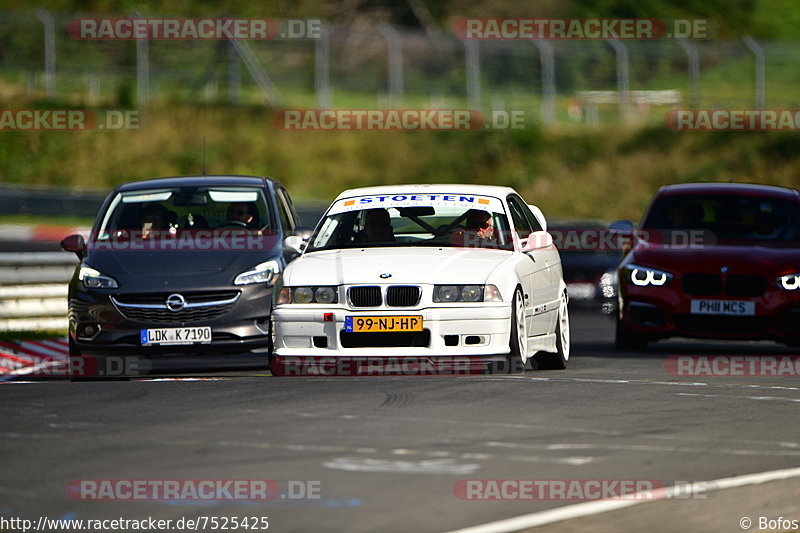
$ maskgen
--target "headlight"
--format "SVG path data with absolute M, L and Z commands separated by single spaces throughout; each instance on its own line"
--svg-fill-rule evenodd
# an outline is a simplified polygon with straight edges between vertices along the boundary
M 776 283 L 781 289 L 789 291 L 794 291 L 800 289 L 800 273 L 796 274 L 786 275 L 776 279 Z
M 444 285 L 446 286 L 434 286 L 434 293 L 433 302 L 453 302 L 458 301 L 460 291 L 457 286 Z
M 253 269 L 240 273 L 234 280 L 234 285 L 245 285 L 257 283 L 266 283 L 273 286 L 280 273 L 280 264 L 274 260 L 270 260 L 256 265 Z
M 656 286 L 662 286 L 669 282 L 673 276 L 672 274 L 664 271 L 648 267 L 643 267 L 638 265 L 630 264 L 625 267 L 628 272 L 628 276 L 631 282 L 632 283 L 637 286 L 647 286 L 651 285 Z
M 300 287 L 293 290 L 293 300 L 295 303 L 299 303 L 303 304 L 312 302 L 314 298 L 314 292 L 312 288 L 308 287 Z
M 473 285 L 466 285 L 461 290 L 461 300 L 467 302 L 476 302 L 481 300 L 483 295 L 483 289 L 481 286 Z
M 499 292 L 496 287 L 492 286 L 474 285 L 435 285 L 433 293 L 433 301 L 438 303 L 457 302 L 501 301 L 499 298 Z M 488 287 L 492 287 L 494 292 L 490 291 L 492 299 L 496 296 L 498 300 L 485 300 L 486 291 Z
M 336 292 L 330 287 L 320 287 L 315 290 L 315 300 L 319 303 L 333 303 L 336 299 Z
M 89 288 L 98 288 L 109 289 L 118 288 L 118 284 L 115 279 L 101 274 L 100 272 L 92 268 L 84 266 L 80 268 L 78 276 L 79 280 L 83 283 L 84 287 Z
M 278 304 L 294 303 L 301 304 L 315 303 L 324 304 L 338 303 L 338 287 L 332 286 L 313 287 L 307 286 L 305 287 L 283 287 L 279 295 Z

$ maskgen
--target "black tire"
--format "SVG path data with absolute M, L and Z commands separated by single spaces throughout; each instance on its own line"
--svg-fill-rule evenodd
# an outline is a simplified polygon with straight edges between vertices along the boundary
M 570 338 L 569 315 L 567 303 L 567 295 L 563 294 L 561 303 L 559 309 L 559 314 L 555 331 L 556 337 L 556 353 L 540 352 L 536 357 L 538 369 L 543 369 L 562 370 L 567 367 L 570 355 L 571 343 Z
M 629 351 L 642 350 L 646 348 L 649 341 L 649 339 L 644 335 L 626 330 L 618 315 L 616 321 L 615 344 L 616 349 L 620 351 Z

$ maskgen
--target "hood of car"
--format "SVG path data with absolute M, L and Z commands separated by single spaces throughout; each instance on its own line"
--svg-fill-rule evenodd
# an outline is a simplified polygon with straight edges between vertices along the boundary
M 280 257 L 280 252 L 272 251 L 211 250 L 203 251 L 140 251 L 93 251 L 88 254 L 82 263 L 118 280 L 121 289 L 133 287 L 143 290 L 150 290 L 172 288 L 200 287 L 208 285 L 232 285 L 234 278 L 240 273 L 249 269 L 262 262 Z
M 483 284 L 498 265 L 512 256 L 512 252 L 499 250 L 407 247 L 397 248 L 376 248 L 333 250 L 308 253 L 291 263 L 285 272 L 284 283 L 290 286 L 313 285 L 343 285 L 373 283 Z
M 680 249 L 655 246 L 635 249 L 628 257 L 624 263 L 634 263 L 663 269 L 676 274 L 688 272 L 707 272 L 737 274 L 777 275 L 800 271 L 800 249 L 796 248 L 753 245 L 715 245 L 694 248 L 688 247 Z

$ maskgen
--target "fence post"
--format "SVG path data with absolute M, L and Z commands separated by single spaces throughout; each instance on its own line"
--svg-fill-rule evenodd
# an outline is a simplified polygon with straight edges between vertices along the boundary
M 742 39 L 747 48 L 754 54 L 756 63 L 755 68 L 755 76 L 756 94 L 755 105 L 756 109 L 765 109 L 765 56 L 763 47 L 759 44 L 749 35 L 745 35 Z
M 607 42 L 615 52 L 616 56 L 617 83 L 619 98 L 620 115 L 623 122 L 628 122 L 630 119 L 630 99 L 629 76 L 629 57 L 627 48 L 621 41 L 614 39 L 609 39 Z
M 137 69 L 137 107 L 142 107 L 148 103 L 149 99 L 149 43 L 148 39 L 135 38 L 136 47 Z M 144 18 L 137 12 L 133 12 L 133 18 Z
M 44 27 L 45 51 L 45 93 L 48 98 L 54 98 L 56 90 L 56 76 L 55 39 L 54 20 L 51 14 L 45 9 L 40 7 L 36 9 L 36 15 L 42 23 Z
M 532 39 L 531 42 L 539 50 L 541 66 L 542 96 L 541 109 L 541 115 L 543 123 L 548 124 L 554 122 L 555 118 L 556 79 L 555 74 L 555 65 L 553 48 L 552 44 L 548 41 L 536 39 Z
M 315 82 L 316 104 L 318 109 L 326 109 L 331 107 L 330 72 L 330 34 L 328 29 L 324 24 L 320 24 L 320 34 L 315 43 Z
M 481 106 L 480 66 L 480 58 L 479 41 L 468 39 L 463 41 L 465 49 L 465 56 L 467 87 L 467 96 L 469 108 L 473 110 L 479 110 Z
M 404 91 L 402 45 L 402 37 L 394 28 L 386 24 L 382 24 L 377 27 L 379 31 L 387 41 L 388 53 L 388 78 L 390 101 L 392 107 L 402 106 L 403 102 Z
M 680 38 L 676 41 L 683 49 L 687 55 L 688 65 L 690 92 L 690 106 L 693 108 L 698 108 L 700 104 L 700 93 L 699 76 L 700 72 L 699 59 L 699 55 L 696 46 L 684 38 Z

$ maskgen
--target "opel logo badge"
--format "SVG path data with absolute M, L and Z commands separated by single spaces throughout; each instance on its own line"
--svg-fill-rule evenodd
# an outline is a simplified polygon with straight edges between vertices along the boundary
M 181 294 L 175 293 L 169 295 L 166 300 L 165 304 L 167 308 L 171 311 L 176 312 L 182 310 L 186 305 L 186 300 Z
M 393 275 L 389 273 L 383 273 L 378 276 L 382 279 L 387 279 L 391 277 Z

